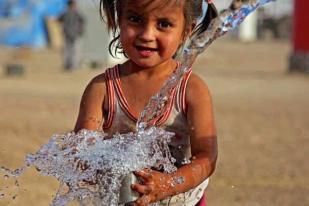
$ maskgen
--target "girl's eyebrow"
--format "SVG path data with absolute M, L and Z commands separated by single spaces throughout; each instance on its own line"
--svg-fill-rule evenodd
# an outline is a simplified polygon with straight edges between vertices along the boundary
M 173 14 L 173 13 L 166 14 L 166 15 L 158 13 L 159 14 L 154 14 L 154 17 L 157 19 L 161 20 L 174 21 L 172 22 L 177 21 L 178 17 L 178 16 Z M 124 11 L 124 13 L 131 14 L 141 15 L 145 15 L 145 12 L 136 10 L 137 9 L 131 8 L 125 8 Z
M 156 15 L 155 16 L 156 18 L 160 20 L 172 21 L 176 21 L 177 20 L 177 16 L 173 15 L 164 16 Z
M 138 10 L 131 9 L 127 9 L 126 11 L 125 9 L 123 13 L 126 15 L 134 15 L 143 16 L 144 13 L 142 12 L 136 11 Z
M 132 9 L 125 9 L 124 12 L 127 13 L 132 13 L 137 14 L 138 12 Z

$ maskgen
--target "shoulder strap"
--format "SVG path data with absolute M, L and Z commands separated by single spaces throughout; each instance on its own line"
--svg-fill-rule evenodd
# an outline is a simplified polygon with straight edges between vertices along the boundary
M 114 81 L 113 81 L 115 88 L 115 92 L 117 97 L 117 101 L 119 102 L 122 109 L 130 119 L 136 122 L 138 119 L 138 117 L 134 116 L 134 113 L 133 113 L 131 108 L 124 95 L 120 79 L 119 68 L 118 64 L 113 71 Z
M 182 79 L 178 88 L 177 89 L 177 100 L 176 100 L 177 107 L 185 116 L 187 112 L 186 99 L 186 90 L 188 81 L 192 73 L 192 69 L 190 68 L 184 75 Z
M 170 98 L 169 102 L 165 111 L 163 115 L 159 117 L 155 120 L 155 125 L 159 126 L 165 123 L 165 122 L 168 118 L 170 115 L 170 114 L 172 111 L 173 106 L 175 101 L 176 95 L 176 88 L 174 88 L 171 93 L 169 98 Z
M 115 92 L 113 84 L 113 80 L 114 78 L 113 74 L 113 70 L 115 70 L 115 67 L 111 68 L 110 68 L 105 71 L 106 85 L 107 96 L 108 106 L 108 114 L 107 118 L 104 122 L 103 127 L 103 129 L 106 129 L 110 127 L 114 118 L 115 114 Z

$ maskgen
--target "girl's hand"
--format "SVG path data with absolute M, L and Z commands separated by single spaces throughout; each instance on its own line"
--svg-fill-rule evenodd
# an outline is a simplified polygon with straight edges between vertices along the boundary
M 133 173 L 141 180 L 141 183 L 132 185 L 132 189 L 136 191 L 140 194 L 140 198 L 139 198 L 135 201 L 133 205 L 136 206 L 146 206 L 150 204 L 158 201 L 172 195 L 171 192 L 172 183 L 171 179 L 172 179 L 170 175 L 149 169 L 144 169 L 144 170 L 137 172 Z

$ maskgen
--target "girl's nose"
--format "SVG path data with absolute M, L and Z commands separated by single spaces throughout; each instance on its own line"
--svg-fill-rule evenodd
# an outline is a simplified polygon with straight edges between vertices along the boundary
M 141 29 L 139 35 L 139 39 L 142 41 L 146 42 L 150 42 L 155 40 L 155 33 L 156 31 L 154 26 L 147 24 L 149 25 L 144 25 Z

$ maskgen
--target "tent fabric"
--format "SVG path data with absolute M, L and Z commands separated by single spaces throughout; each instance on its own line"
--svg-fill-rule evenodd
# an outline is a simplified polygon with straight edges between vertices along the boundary
M 45 28 L 45 22 L 44 22 L 47 17 L 55 17 L 61 14 L 64 10 L 66 8 L 67 0 L 0 0 L 0 44 L 7 46 L 18 47 L 24 46 L 36 48 L 42 47 L 46 46 L 47 42 L 47 32 Z

